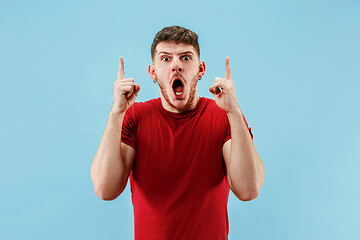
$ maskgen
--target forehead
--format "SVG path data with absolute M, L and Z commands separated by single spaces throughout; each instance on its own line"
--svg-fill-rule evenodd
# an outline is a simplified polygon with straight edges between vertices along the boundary
M 174 42 L 165 41 L 161 42 L 156 46 L 156 55 L 157 55 L 162 52 L 170 53 L 175 55 L 179 55 L 185 52 L 190 52 L 194 55 L 196 55 L 196 52 L 195 47 L 189 44 L 179 43 Z

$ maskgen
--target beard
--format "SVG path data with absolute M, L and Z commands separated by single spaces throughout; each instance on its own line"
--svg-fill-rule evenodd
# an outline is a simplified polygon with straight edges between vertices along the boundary
M 196 74 L 190 82 L 190 90 L 187 101 L 183 106 L 176 106 L 172 103 L 168 94 L 167 93 L 166 88 L 167 87 L 162 84 L 162 81 L 158 81 L 159 86 L 161 93 L 164 97 L 167 103 L 173 108 L 180 112 L 183 112 L 191 110 L 193 108 L 194 104 L 198 99 L 195 95 L 196 95 L 197 89 L 198 79 Z

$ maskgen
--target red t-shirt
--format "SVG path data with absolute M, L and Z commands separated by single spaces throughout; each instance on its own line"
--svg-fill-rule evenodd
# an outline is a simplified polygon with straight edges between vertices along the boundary
M 218 107 L 214 100 L 201 97 L 196 108 L 185 113 L 173 113 L 164 109 L 160 98 L 141 103 L 136 103 L 127 110 L 123 123 L 122 142 L 129 145 L 135 149 L 136 155 L 130 175 L 130 182 L 134 212 L 135 239 L 140 240 L 144 239 L 149 240 L 190 239 L 194 240 L 227 239 L 229 228 L 227 209 L 229 187 L 226 175 L 226 167 L 222 155 L 222 148 L 225 142 L 231 138 L 230 126 L 226 113 Z

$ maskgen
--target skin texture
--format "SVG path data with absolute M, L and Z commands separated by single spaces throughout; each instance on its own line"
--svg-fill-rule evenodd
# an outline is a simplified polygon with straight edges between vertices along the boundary
M 257 152 L 251 137 L 249 133 L 236 97 L 235 84 L 231 76 L 230 60 L 228 56 L 225 60 L 225 74 L 224 78 L 215 77 L 213 85 L 209 87 L 209 91 L 213 94 L 214 99 L 218 106 L 226 112 L 228 116 L 231 128 L 232 137 L 223 145 L 223 154 L 228 174 L 228 179 L 229 185 L 232 191 L 240 200 L 247 201 L 255 199 L 258 195 L 265 178 L 265 170 L 261 159 Z
M 122 192 L 125 189 L 133 162 L 135 157 L 135 150 L 131 147 L 125 144 L 121 143 L 122 124 L 125 112 L 134 102 L 140 90 L 140 85 L 134 83 L 134 78 L 124 78 L 124 62 L 122 56 L 119 59 L 119 66 L 117 79 L 114 83 L 114 100 L 112 108 L 110 112 L 105 130 L 92 164 L 90 172 L 94 187 L 94 192 L 100 199 L 107 200 L 115 200 Z
M 227 170 L 227 178 L 232 191 L 240 200 L 248 201 L 256 198 L 265 179 L 265 170 L 261 159 L 257 152 L 248 130 L 238 103 L 235 91 L 235 84 L 231 77 L 230 60 L 227 56 L 225 60 L 225 78 L 215 77 L 213 85 L 208 88 L 212 94 L 217 105 L 226 112 L 230 123 L 232 137 L 223 146 L 223 155 Z M 134 102 L 140 90 L 140 86 L 134 82 L 134 78 L 124 78 L 124 61 L 120 56 L 118 77 L 114 84 L 114 103 L 110 113 L 108 122 L 91 168 L 91 175 L 94 185 L 96 195 L 104 200 L 112 200 L 119 196 L 126 186 L 136 152 L 133 148 L 121 142 L 122 123 L 125 112 Z M 161 42 L 156 46 L 153 64 L 149 65 L 148 72 L 151 78 L 159 84 L 162 104 L 165 109 L 172 112 L 183 112 L 195 108 L 198 101 L 197 81 L 205 74 L 205 63 L 199 59 L 193 46 L 181 43 L 167 42 Z M 176 78 L 182 82 L 183 88 L 181 95 L 176 95 L 173 88 L 173 83 Z
M 151 78 L 159 84 L 160 93 L 163 106 L 166 110 L 173 112 L 183 112 L 195 108 L 198 101 L 197 86 L 198 79 L 204 75 L 205 71 L 205 63 L 199 60 L 194 47 L 191 45 L 187 45 L 182 43 L 178 44 L 174 42 L 161 42 L 156 47 L 153 64 L 149 65 L 148 72 Z M 184 86 L 184 95 L 178 98 L 173 91 L 172 84 L 176 77 L 180 78 Z

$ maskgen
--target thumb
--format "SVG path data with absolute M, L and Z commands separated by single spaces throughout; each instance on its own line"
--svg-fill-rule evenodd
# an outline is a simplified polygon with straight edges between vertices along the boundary
M 134 94 L 137 95 L 141 88 L 139 84 L 134 84 Z
M 135 101 L 137 97 L 138 93 L 140 90 L 140 85 L 138 84 L 134 84 L 133 93 L 131 95 L 127 96 L 128 98 L 128 100 L 131 104 L 132 105 Z
M 211 86 L 210 85 L 209 90 L 213 95 L 218 95 L 223 91 L 218 87 Z M 215 91 L 214 89 L 215 87 Z

